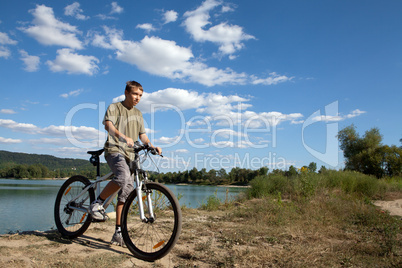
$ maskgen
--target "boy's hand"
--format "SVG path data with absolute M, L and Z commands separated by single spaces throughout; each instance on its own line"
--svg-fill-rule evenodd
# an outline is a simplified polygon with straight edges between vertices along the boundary
M 159 155 L 162 155 L 162 148 L 158 147 L 156 147 L 156 151 L 157 150 Z
M 133 146 L 134 148 L 134 143 L 133 139 L 129 138 L 130 137 L 125 137 L 125 141 L 128 147 L 132 148 Z

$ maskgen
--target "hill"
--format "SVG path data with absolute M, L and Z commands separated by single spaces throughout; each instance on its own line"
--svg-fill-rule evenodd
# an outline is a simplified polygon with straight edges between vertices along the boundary
M 26 178 L 67 177 L 78 174 L 84 175 L 90 178 L 95 178 L 96 174 L 94 166 L 87 160 L 67 158 L 59 158 L 54 156 L 48 155 L 32 154 L 11 152 L 2 150 L 0 150 L 0 177 L 9 178 Z M 109 167 L 105 163 L 101 163 L 101 171 L 103 174 L 109 171 Z
M 24 165 L 30 165 L 41 164 L 51 170 L 69 168 L 88 166 L 93 166 L 87 160 L 67 158 L 59 158 L 54 156 L 48 155 L 31 154 L 23 153 L 19 153 L 0 150 L 0 168 L 3 168 L 11 163 L 15 164 Z

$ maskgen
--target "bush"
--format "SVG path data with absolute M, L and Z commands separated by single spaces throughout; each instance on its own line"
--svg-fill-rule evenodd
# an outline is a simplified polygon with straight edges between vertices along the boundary
M 281 193 L 289 192 L 292 187 L 293 189 L 291 182 L 290 184 L 290 179 L 282 175 L 276 174 L 266 175 L 258 176 L 250 182 L 251 188 L 248 189 L 246 195 L 250 198 L 259 198 L 269 196 L 274 194 Z
M 211 211 L 216 210 L 220 207 L 221 203 L 220 199 L 218 198 L 216 192 L 215 194 L 210 196 L 207 198 L 207 202 L 202 204 L 199 209 Z
M 280 174 L 273 174 L 258 176 L 250 182 L 251 188 L 249 188 L 246 194 L 248 198 L 260 198 L 268 196 L 275 196 L 279 193 L 289 196 L 299 196 L 307 198 L 311 197 L 316 193 L 318 189 L 339 189 L 348 194 L 353 194 L 362 197 L 371 198 L 380 197 L 391 188 L 397 191 L 402 189 L 402 182 L 401 178 L 390 179 L 386 180 L 379 180 L 372 176 L 352 171 L 339 171 L 329 170 L 319 174 L 310 172 L 303 172 L 300 174 L 289 178 Z

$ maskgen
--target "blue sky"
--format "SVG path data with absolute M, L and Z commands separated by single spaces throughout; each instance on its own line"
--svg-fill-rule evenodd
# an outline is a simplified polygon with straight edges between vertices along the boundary
M 354 124 L 360 134 L 374 127 L 379 127 L 385 145 L 399 145 L 402 137 L 401 117 L 402 53 L 402 1 L 255 1 L 220 1 L 216 0 L 194 1 L 22 1 L 3 1 L 0 5 L 0 146 L 2 150 L 53 155 L 60 157 L 86 158 L 86 150 L 101 148 L 106 137 L 101 123 L 105 110 L 110 103 L 121 100 L 126 80 L 136 80 L 142 84 L 145 91 L 138 108 L 143 112 L 148 134 L 154 144 L 163 147 L 165 158 L 157 159 L 162 171 L 174 171 L 198 168 L 230 170 L 234 166 L 256 169 L 262 166 L 285 169 L 292 165 L 299 167 L 313 162 L 331 168 L 342 168 L 344 160 L 335 136 L 342 128 Z

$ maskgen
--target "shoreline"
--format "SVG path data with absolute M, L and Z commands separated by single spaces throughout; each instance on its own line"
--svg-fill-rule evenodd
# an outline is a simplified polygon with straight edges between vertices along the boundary
M 230 185 L 224 184 L 220 185 L 210 184 L 200 184 L 182 183 L 168 183 L 170 184 L 180 186 L 214 186 L 218 187 L 237 188 L 249 188 L 252 186 L 248 185 Z M 71 177 L 66 177 L 62 178 L 0 178 L 0 179 L 11 180 L 25 180 L 29 181 L 42 180 L 66 180 L 70 178 Z M 164 183 L 163 183 L 161 184 L 166 184 Z
M 384 201 L 380 200 L 373 202 L 374 205 L 380 209 L 384 211 L 388 211 L 389 212 L 391 216 L 397 216 L 402 217 L 402 199 L 397 199 L 389 201 Z M 0 238 L 6 238 L 11 236 L 20 235 L 24 235 L 41 234 L 45 235 L 46 234 L 58 233 L 57 229 L 50 229 L 48 230 L 33 230 L 19 231 L 1 234 L 0 233 Z M 114 220 L 116 216 L 116 212 L 114 211 L 112 212 L 107 213 L 109 217 L 109 220 Z M 197 211 L 203 211 L 198 208 L 195 208 L 190 210 Z
M 228 185 L 224 184 L 220 185 L 210 184 L 196 184 L 184 183 L 180 183 L 174 184 L 176 183 L 170 183 L 179 186 L 214 186 L 219 187 L 236 188 L 249 188 L 252 186 L 248 185 Z
M 0 179 L 11 180 L 33 180 L 31 181 L 36 180 L 66 180 L 70 177 L 65 177 L 63 178 L 0 178 Z

